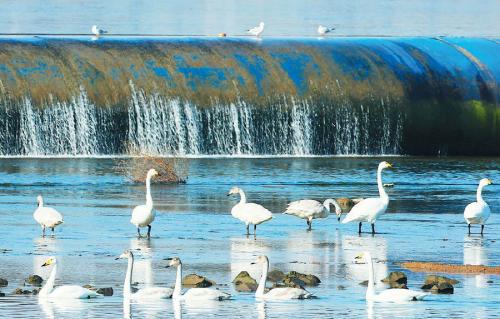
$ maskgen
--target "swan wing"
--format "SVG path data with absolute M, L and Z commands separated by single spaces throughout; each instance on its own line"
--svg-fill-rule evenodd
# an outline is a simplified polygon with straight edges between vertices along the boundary
M 152 223 L 155 217 L 155 213 L 152 207 L 148 207 L 147 205 L 139 205 L 134 208 L 132 212 L 132 216 L 130 222 L 135 225 L 137 226 L 144 227 Z
M 138 290 L 137 292 L 136 292 L 132 294 L 132 298 L 137 300 L 138 299 L 166 299 L 171 298 L 173 293 L 173 289 L 169 288 L 159 287 L 149 287 Z
M 289 203 L 287 208 L 284 214 L 294 215 L 300 218 L 323 217 L 324 210 L 324 206 L 319 202 L 315 200 L 311 200 L 305 199 L 307 200 L 302 200 L 296 201 Z
M 294 299 L 308 299 L 312 297 L 312 294 L 307 291 L 303 289 L 297 288 L 274 288 L 267 293 L 263 295 L 264 300 L 265 299 L 283 300 Z
M 343 220 L 342 223 L 347 223 L 353 221 L 362 221 L 371 222 L 375 220 L 379 215 L 384 213 L 387 207 L 387 205 L 384 201 L 379 198 L 367 198 L 355 205 Z
M 477 202 L 473 202 L 466 206 L 465 210 L 464 211 L 464 217 L 468 223 L 476 224 L 479 223 L 484 223 L 489 217 L 490 213 L 490 209 L 488 205 L 486 204 L 481 204 Z
M 406 302 L 413 301 L 422 300 L 430 294 L 422 292 L 406 289 L 387 289 L 378 294 L 375 299 L 376 301 L 387 302 Z
M 80 286 L 76 285 L 65 285 L 57 287 L 51 292 L 49 296 L 50 298 L 65 299 L 85 299 L 96 298 L 102 296 L 96 292 Z
M 52 208 L 48 207 L 41 207 L 36 210 L 34 214 L 34 217 L 37 222 L 47 227 L 54 227 L 58 225 L 63 223 L 63 218 L 61 214 L 56 210 Z
M 272 213 L 261 205 L 253 203 L 246 203 L 244 204 L 238 204 L 234 206 L 231 212 L 234 217 L 239 219 L 245 223 L 257 225 L 268 220 L 272 219 Z
M 183 294 L 183 299 L 196 300 L 223 300 L 228 299 L 232 296 L 230 294 L 211 288 L 192 288 L 187 291 Z

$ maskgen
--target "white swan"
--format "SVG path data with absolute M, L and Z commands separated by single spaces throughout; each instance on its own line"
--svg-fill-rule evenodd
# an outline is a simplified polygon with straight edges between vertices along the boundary
M 98 28 L 97 25 L 93 25 L 91 30 L 94 35 L 98 37 L 101 35 L 105 33 L 107 33 L 107 31 Z
M 284 214 L 292 215 L 306 220 L 308 226 L 308 230 L 311 230 L 312 224 L 312 220 L 319 218 L 324 218 L 328 217 L 330 210 L 330 205 L 334 205 L 336 214 L 339 221 L 342 213 L 341 207 L 339 205 L 334 199 L 329 199 L 325 200 L 323 204 L 315 200 L 305 199 L 289 203 L 287 208 Z
M 487 203 L 483 200 L 482 195 L 482 190 L 485 186 L 493 184 L 491 180 L 486 178 L 480 179 L 479 185 L 477 189 L 477 201 L 467 205 L 464 211 L 464 217 L 468 225 L 468 232 L 470 236 L 471 230 L 471 224 L 481 224 L 481 234 L 483 236 L 484 226 L 491 213 L 490 209 Z
M 80 286 L 76 285 L 66 285 L 60 286 L 54 289 L 54 284 L 56 276 L 57 268 L 57 262 L 55 257 L 51 257 L 41 266 L 43 267 L 53 265 L 53 267 L 49 277 L 44 285 L 38 294 L 39 298 L 69 299 L 85 299 L 96 298 L 102 296 L 96 292 Z
M 250 264 L 262 264 L 262 273 L 260 281 L 257 289 L 255 294 L 255 298 L 259 299 L 270 300 L 279 300 L 302 299 L 310 299 L 313 295 L 304 289 L 288 287 L 271 289 L 269 292 L 265 293 L 265 289 L 269 267 L 269 261 L 267 256 L 262 255 L 257 257 L 256 261 Z
M 272 213 L 268 210 L 262 206 L 254 203 L 247 203 L 245 194 L 242 189 L 237 187 L 233 187 L 228 194 L 228 196 L 235 194 L 240 194 L 240 202 L 233 207 L 231 211 L 231 215 L 236 218 L 242 221 L 246 224 L 247 236 L 249 233 L 249 226 L 250 224 L 254 225 L 254 236 L 256 233 L 256 227 L 260 224 L 271 219 L 272 219 Z
M 368 286 L 366 293 L 366 301 L 387 302 L 404 302 L 422 300 L 430 294 L 422 292 L 406 289 L 388 289 L 376 294 L 374 284 L 374 276 L 373 261 L 369 252 L 364 252 L 355 257 L 355 259 L 363 259 L 367 262 L 369 275 Z
M 321 25 L 319 25 L 317 31 L 319 35 L 323 36 L 335 30 L 335 28 L 331 27 L 333 28 L 331 28 Z
M 154 176 L 158 176 L 159 174 L 155 169 L 151 169 L 147 172 L 146 181 L 146 204 L 137 206 L 133 209 L 131 218 L 130 222 L 137 227 L 138 237 L 141 237 L 140 231 L 140 227 L 148 227 L 147 237 L 150 238 L 151 228 L 151 224 L 155 218 L 155 212 L 153 208 L 153 202 L 150 189 L 151 178 Z
M 172 298 L 176 300 L 194 301 L 201 300 L 223 300 L 228 299 L 232 296 L 230 294 L 211 288 L 193 288 L 189 289 L 182 295 L 182 263 L 179 257 L 165 259 L 170 261 L 167 267 L 175 267 L 177 268 L 175 285 L 173 295 L 172 293 Z
M 248 30 L 247 29 L 247 33 L 248 33 L 257 37 L 259 37 L 262 33 L 264 30 L 264 26 L 265 26 L 264 22 L 260 22 L 258 26 L 255 27 Z
M 134 261 L 134 257 L 131 251 L 127 250 L 114 260 L 123 259 L 128 259 L 128 265 L 126 274 L 125 279 L 123 291 L 123 297 L 126 299 L 140 300 L 144 300 L 167 299 L 172 297 L 173 289 L 169 288 L 157 287 L 149 287 L 141 289 L 134 293 L 132 293 L 131 285 L 132 279 L 133 267 Z
M 343 224 L 353 221 L 358 221 L 359 223 L 358 233 L 361 233 L 362 222 L 367 222 L 371 223 L 372 229 L 372 234 L 375 234 L 375 228 L 374 224 L 377 218 L 381 215 L 385 213 L 389 203 L 389 198 L 383 187 L 381 175 L 383 169 L 388 168 L 392 168 L 392 164 L 384 161 L 379 163 L 377 173 L 377 180 L 379 193 L 380 197 L 376 198 L 368 198 L 361 201 L 355 205 L 342 221 Z
M 50 207 L 44 207 L 43 198 L 40 194 L 37 198 L 38 208 L 34 212 L 33 216 L 36 221 L 41 225 L 42 229 L 42 236 L 45 236 L 45 228 L 51 228 L 53 235 L 54 233 L 54 228 L 59 225 L 63 223 L 63 218 L 61 214 L 56 210 Z

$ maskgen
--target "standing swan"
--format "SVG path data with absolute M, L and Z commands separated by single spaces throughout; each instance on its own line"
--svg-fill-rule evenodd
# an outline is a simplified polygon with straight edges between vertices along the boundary
M 155 218 L 155 212 L 153 208 L 153 202 L 150 190 L 150 184 L 152 176 L 159 176 L 159 173 L 155 169 L 151 169 L 147 172 L 146 183 L 146 204 L 137 206 L 133 209 L 132 216 L 130 222 L 137 227 L 138 237 L 141 237 L 140 231 L 140 227 L 148 227 L 147 237 L 150 238 L 151 228 L 151 224 Z
M 339 205 L 334 199 L 329 199 L 325 200 L 323 204 L 315 200 L 302 200 L 296 201 L 289 203 L 287 208 L 284 214 L 292 215 L 306 220 L 308 226 L 308 230 L 311 230 L 312 224 L 312 220 L 319 218 L 325 218 L 329 216 L 330 210 L 330 205 L 334 205 L 336 214 L 339 221 L 342 213 L 341 207 Z
M 49 277 L 44 285 L 38 294 L 39 298 L 69 299 L 85 299 L 96 298 L 102 295 L 83 287 L 76 285 L 66 285 L 60 286 L 54 289 L 54 284 L 56 276 L 57 268 L 57 262 L 55 257 L 51 257 L 41 266 L 43 267 L 48 266 L 53 264 L 54 265 Z
M 166 299 L 171 298 L 173 291 L 171 288 L 155 287 L 149 287 L 141 289 L 134 293 L 132 293 L 131 287 L 133 268 L 134 261 L 134 257 L 131 251 L 127 250 L 114 260 L 123 259 L 128 259 L 128 265 L 124 283 L 123 294 L 124 299 L 131 300 L 131 299 L 136 300 Z
M 389 202 L 389 198 L 383 187 L 381 175 L 383 169 L 394 167 L 389 163 L 385 161 L 379 163 L 377 173 L 377 180 L 379 193 L 380 197 L 376 198 L 368 198 L 361 201 L 353 207 L 346 217 L 342 222 L 344 224 L 353 221 L 359 221 L 359 226 L 358 233 L 361 234 L 362 222 L 367 222 L 371 223 L 372 230 L 372 234 L 375 234 L 375 228 L 374 224 L 377 218 L 381 215 L 385 213 Z
M 270 290 L 269 292 L 265 293 L 265 289 L 269 267 L 269 261 L 267 256 L 261 256 L 257 257 L 256 261 L 251 264 L 262 264 L 262 273 L 260 281 L 257 289 L 255 294 L 255 298 L 269 300 L 279 300 L 302 299 L 310 299 L 313 295 L 307 291 L 301 288 L 294 288 L 290 287 L 282 288 L 275 288 Z
M 369 252 L 364 252 L 355 257 L 355 259 L 360 259 L 364 258 L 368 265 L 369 278 L 368 285 L 366 293 L 366 301 L 387 302 L 404 302 L 422 300 L 429 294 L 407 289 L 388 289 L 383 291 L 378 294 L 375 293 L 374 280 L 374 275 L 373 262 L 371 256 Z
M 35 211 L 33 215 L 34 219 L 41 225 L 42 229 L 42 236 L 45 237 L 45 228 L 51 228 L 53 236 L 54 234 L 54 228 L 59 225 L 63 223 L 63 218 L 61 214 L 53 208 L 49 207 L 44 207 L 43 202 L 43 198 L 40 194 L 37 198 L 38 207 Z
M 232 296 L 230 294 L 211 288 L 193 288 L 189 289 L 182 295 L 182 263 L 179 257 L 165 259 L 170 261 L 167 267 L 177 267 L 176 278 L 174 289 L 172 296 L 173 299 L 190 301 L 191 300 L 223 300 L 228 299 Z
M 247 235 L 249 235 L 249 225 L 252 224 L 254 225 L 254 236 L 256 232 L 257 225 L 269 220 L 272 219 L 272 213 L 268 210 L 262 206 L 254 203 L 247 203 L 245 194 L 242 189 L 237 187 L 233 187 L 228 194 L 228 196 L 235 194 L 240 194 L 240 202 L 233 207 L 231 211 L 231 215 L 236 218 L 242 221 L 246 224 Z
M 482 190 L 485 186 L 493 184 L 490 179 L 485 178 L 480 180 L 479 185 L 477 189 L 477 201 L 467 205 L 464 211 L 464 217 L 468 225 L 468 234 L 471 235 L 471 224 L 481 224 L 481 235 L 483 235 L 484 225 L 489 217 L 491 212 L 489 207 L 487 203 L 483 200 L 482 195 Z

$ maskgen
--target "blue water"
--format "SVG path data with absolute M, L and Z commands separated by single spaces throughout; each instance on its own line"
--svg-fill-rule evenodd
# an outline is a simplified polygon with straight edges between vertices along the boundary
M 364 299 L 365 288 L 358 283 L 368 278 L 366 266 L 354 264 L 354 258 L 360 251 L 369 250 L 376 260 L 376 279 L 382 279 L 389 271 L 402 270 L 397 262 L 408 260 L 494 265 L 500 265 L 499 230 L 500 188 L 497 183 L 486 187 L 483 196 L 493 210 L 482 238 L 476 233 L 469 237 L 462 215 L 465 205 L 474 200 L 478 180 L 484 176 L 500 182 L 500 158 L 425 158 L 401 157 L 387 158 L 397 168 L 383 172 L 384 183 L 395 183 L 394 187 L 388 189 L 391 200 L 387 215 L 377 222 L 378 235 L 358 234 L 356 224 L 339 224 L 335 218 L 315 221 L 312 232 L 307 232 L 305 221 L 279 214 L 289 201 L 304 198 L 323 199 L 329 197 L 365 197 L 377 195 L 375 169 L 381 158 L 210 158 L 190 159 L 189 180 L 184 185 L 153 185 L 153 198 L 158 212 L 150 240 L 136 238 L 134 228 L 129 222 L 132 207 L 144 201 L 144 186 L 130 183 L 116 171 L 119 159 L 32 159 L 0 158 L 0 276 L 10 281 L 8 287 L 0 288 L 8 296 L 0 298 L 0 318 L 107 318 L 126 317 L 143 318 L 178 317 L 277 318 L 358 317 L 375 318 L 401 317 L 412 318 L 490 318 L 500 313 L 500 277 L 493 275 L 447 275 L 460 280 L 453 295 L 433 295 L 425 302 L 399 305 L 385 304 L 368 305 Z M 171 286 L 175 279 L 175 271 L 165 268 L 165 257 L 178 256 L 182 258 L 186 274 L 195 272 L 215 281 L 219 289 L 233 294 L 233 300 L 205 305 L 182 304 L 178 308 L 169 300 L 160 303 L 123 305 L 121 296 L 126 263 L 113 259 L 125 249 L 133 249 L 137 257 L 133 280 L 144 286 L 152 285 Z M 260 277 L 260 268 L 250 264 L 261 253 L 269 256 L 271 267 L 316 274 L 321 280 L 321 285 L 309 289 L 318 299 L 281 303 L 256 303 L 252 294 L 235 292 L 231 281 L 241 270 L 247 270 L 255 278 Z M 115 296 L 72 303 L 40 303 L 36 297 L 11 295 L 14 289 L 23 285 L 24 278 L 35 273 L 47 278 L 49 270 L 39 267 L 51 255 L 58 256 L 59 268 L 56 284 L 92 284 L 99 287 L 114 287 Z M 256 239 L 244 235 L 245 227 L 228 213 L 237 200 L 225 196 L 233 184 L 242 187 L 250 200 L 264 205 L 275 213 L 272 221 L 259 226 Z M 56 229 L 56 237 L 41 238 L 39 227 L 32 218 L 37 194 L 43 194 L 46 204 L 64 213 L 65 223 Z M 418 290 L 426 275 L 402 269 L 408 274 L 410 288 Z M 380 282 L 376 289 L 386 288 Z

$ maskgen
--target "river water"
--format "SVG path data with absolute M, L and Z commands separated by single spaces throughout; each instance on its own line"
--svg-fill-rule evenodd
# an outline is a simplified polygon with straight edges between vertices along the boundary
M 0 288 L 7 295 L 0 298 L 0 317 L 5 318 L 158 318 L 162 317 L 291 318 L 343 317 L 350 318 L 423 318 L 492 318 L 500 312 L 500 277 L 492 275 L 447 275 L 459 280 L 453 295 L 431 295 L 428 301 L 408 304 L 367 304 L 364 299 L 365 287 L 358 284 L 368 278 L 366 265 L 354 264 L 354 257 L 361 251 L 370 251 L 375 258 L 376 280 L 382 279 L 391 271 L 401 270 L 397 262 L 411 260 L 494 265 L 500 264 L 499 224 L 500 187 L 496 184 L 486 187 L 483 196 L 493 210 L 483 238 L 476 234 L 468 236 L 462 213 L 466 204 L 474 200 L 478 180 L 484 176 L 500 182 L 500 158 L 430 158 L 404 157 L 384 158 L 394 163 L 395 169 L 383 171 L 383 183 L 395 183 L 388 191 L 391 201 L 388 212 L 377 224 L 378 233 L 373 237 L 367 232 L 358 237 L 356 224 L 339 224 L 335 218 L 315 221 L 311 233 L 303 220 L 281 214 L 289 201 L 305 198 L 324 199 L 328 197 L 365 197 L 377 195 L 375 168 L 381 158 L 316 157 L 311 158 L 189 158 L 189 180 L 183 185 L 153 185 L 152 192 L 158 214 L 153 226 L 151 240 L 137 239 L 134 227 L 129 222 L 132 207 L 144 202 L 144 186 L 130 183 L 117 172 L 118 158 L 66 158 L 46 159 L 0 158 L 0 276 L 10 281 L 8 287 Z M 186 274 L 195 272 L 215 281 L 218 288 L 233 295 L 233 300 L 218 303 L 174 305 L 170 300 L 151 304 L 123 304 L 121 296 L 127 262 L 114 260 L 124 249 L 133 249 L 136 256 L 133 281 L 144 287 L 150 285 L 171 286 L 176 278 L 174 270 L 166 269 L 164 258 L 178 256 L 182 258 Z M 247 270 L 255 279 L 260 276 L 259 267 L 249 264 L 262 253 L 269 257 L 272 268 L 316 274 L 322 281 L 318 287 L 308 288 L 318 299 L 288 302 L 255 302 L 252 293 L 236 293 L 231 282 L 241 270 Z M 49 270 L 40 267 L 48 256 L 57 255 L 59 266 L 56 284 L 92 284 L 99 287 L 113 287 L 115 295 L 96 300 L 67 303 L 39 302 L 35 296 L 18 296 L 11 294 L 32 273 L 47 278 Z M 233 184 L 246 190 L 248 200 L 263 204 L 275 213 L 273 220 L 258 227 L 257 238 L 244 236 L 245 227 L 228 213 L 237 200 L 225 196 Z M 56 230 L 56 236 L 43 238 L 32 217 L 38 194 L 43 194 L 46 203 L 64 214 L 65 223 Z M 408 274 L 410 288 L 419 289 L 426 274 L 403 270 Z M 385 289 L 380 282 L 376 289 Z

